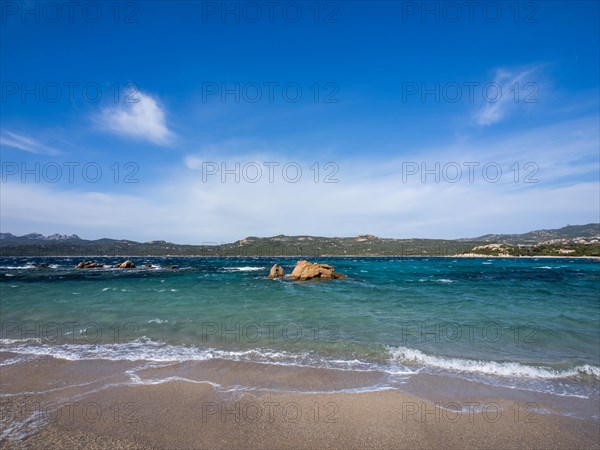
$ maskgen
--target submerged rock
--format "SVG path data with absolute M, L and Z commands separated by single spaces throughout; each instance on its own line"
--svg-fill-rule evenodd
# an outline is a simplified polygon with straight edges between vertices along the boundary
M 302 259 L 302 261 L 298 261 L 290 276 L 291 279 L 307 280 L 317 278 L 333 279 L 338 278 L 347 278 L 345 275 L 335 272 L 333 267 L 327 264 L 311 263 Z
M 284 269 L 278 264 L 274 264 L 270 270 L 268 277 L 269 278 L 274 279 L 272 278 L 277 278 L 284 277 Z

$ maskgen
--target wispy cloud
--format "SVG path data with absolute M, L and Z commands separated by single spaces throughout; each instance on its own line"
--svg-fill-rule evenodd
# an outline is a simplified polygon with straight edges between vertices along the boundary
M 130 103 L 126 103 L 113 107 L 103 109 L 101 113 L 96 119 L 101 127 L 113 133 L 120 135 L 137 139 L 149 141 L 158 145 L 167 145 L 172 139 L 174 135 L 169 129 L 166 122 L 165 113 L 155 98 L 147 94 L 138 91 L 135 96 L 135 101 Z
M 535 102 L 538 97 L 539 83 L 532 81 L 531 76 L 538 71 L 538 67 L 516 71 L 511 71 L 507 69 L 497 69 L 493 83 L 488 90 L 490 92 L 484 92 L 485 103 L 475 112 L 475 121 L 478 125 L 487 126 L 499 122 L 507 117 L 509 112 L 518 106 L 531 102 Z
M 0 145 L 6 146 L 27 152 L 36 154 L 55 155 L 59 154 L 59 151 L 47 145 L 46 145 L 31 137 L 22 135 L 8 131 L 3 131 L 0 135 Z

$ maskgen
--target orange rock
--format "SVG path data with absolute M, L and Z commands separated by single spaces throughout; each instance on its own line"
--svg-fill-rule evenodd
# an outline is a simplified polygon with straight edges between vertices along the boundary
M 315 278 L 324 278 L 328 279 L 335 278 L 346 278 L 344 275 L 334 272 L 334 268 L 327 264 L 311 263 L 302 259 L 302 261 L 298 261 L 290 276 L 291 279 L 307 280 Z
M 116 268 L 134 268 L 136 267 L 134 263 L 132 261 L 128 260 L 121 263 L 115 265 Z
M 93 261 L 83 261 L 79 263 L 78 263 L 76 267 L 76 268 L 80 269 L 84 268 L 100 268 L 104 266 L 101 264 L 99 264 Z
M 284 277 L 284 270 L 280 265 L 276 264 L 274 264 L 270 270 L 269 276 L 267 277 L 272 279 L 275 278 Z

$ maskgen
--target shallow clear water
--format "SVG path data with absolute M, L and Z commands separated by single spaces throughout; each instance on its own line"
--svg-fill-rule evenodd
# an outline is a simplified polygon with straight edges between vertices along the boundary
M 131 258 L 139 267 L 150 263 L 153 268 L 123 269 L 74 269 L 80 258 L 0 258 L 1 350 L 16 352 L 23 359 L 45 354 L 68 359 L 91 359 L 177 361 L 219 358 L 366 370 L 382 370 L 399 375 L 421 372 L 441 373 L 496 384 L 572 396 L 598 398 L 600 374 L 600 263 L 586 259 L 382 258 L 321 258 L 318 262 L 328 262 L 350 279 L 303 282 L 266 279 L 270 266 L 277 261 L 290 273 L 297 258 L 145 258 Z M 123 260 L 109 257 L 95 260 L 112 265 Z M 42 263 L 50 264 L 49 268 L 32 267 Z

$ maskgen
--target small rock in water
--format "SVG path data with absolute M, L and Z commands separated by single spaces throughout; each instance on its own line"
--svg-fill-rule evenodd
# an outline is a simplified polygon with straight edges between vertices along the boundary
M 76 267 L 76 268 L 80 269 L 95 268 L 99 268 L 103 267 L 103 264 L 99 264 L 93 261 L 83 261 L 79 263 L 78 263 Z
M 284 277 L 284 269 L 278 264 L 274 264 L 270 270 L 270 272 L 268 276 L 269 279 Z
M 132 261 L 128 260 L 121 263 L 115 265 L 116 268 L 134 268 L 136 267 L 134 263 Z

